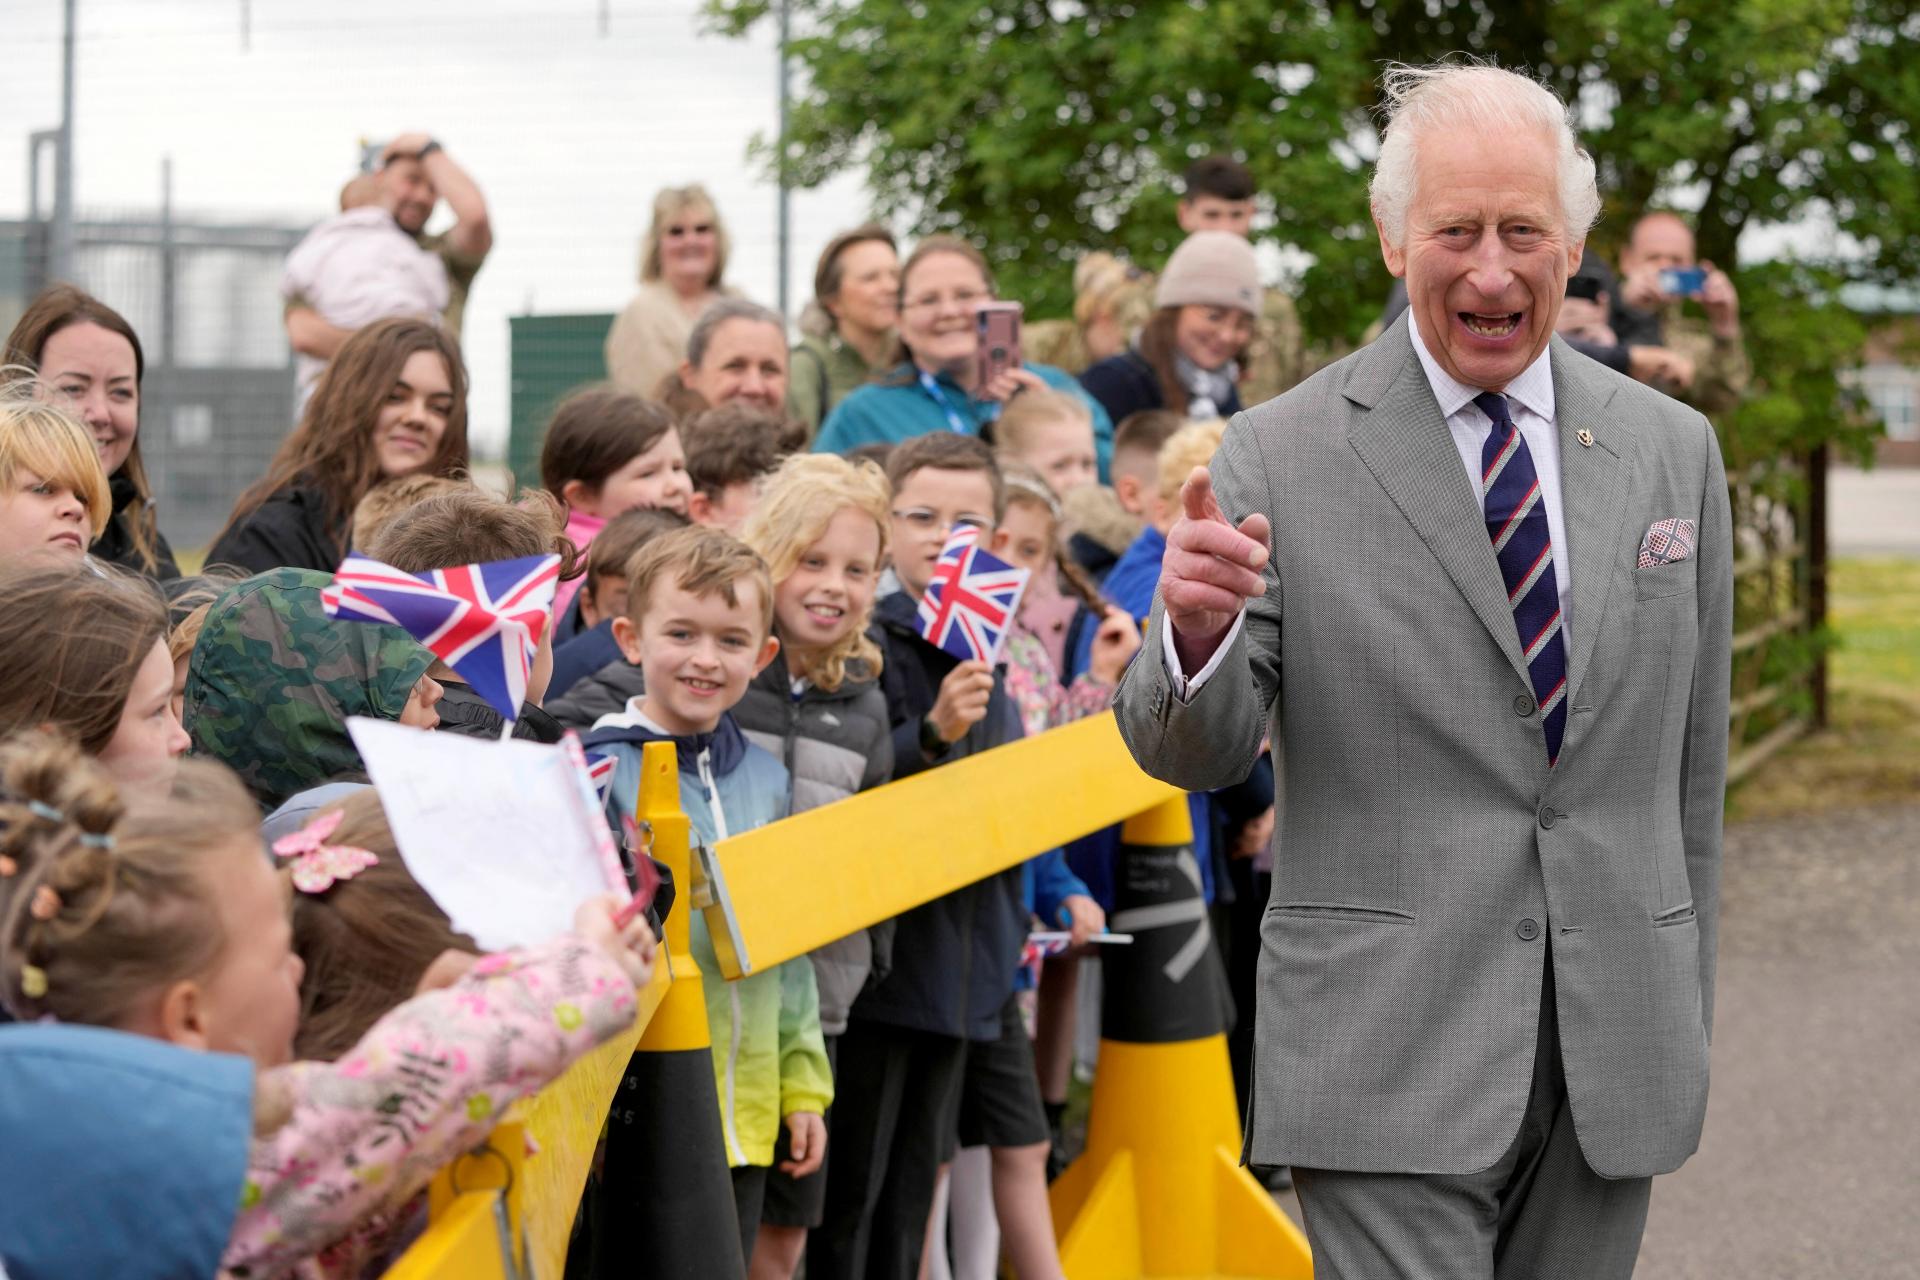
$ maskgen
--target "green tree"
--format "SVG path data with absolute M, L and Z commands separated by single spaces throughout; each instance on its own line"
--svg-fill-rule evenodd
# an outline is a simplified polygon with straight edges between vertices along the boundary
M 1920 117 L 1920 11 L 1911 0 L 1612 0 L 1577 6 L 1529 0 L 1310 0 L 1282 7 L 1271 0 L 790 0 L 801 84 L 784 153 L 789 181 L 807 188 L 842 170 L 864 168 L 880 212 L 919 231 L 962 230 L 988 245 L 1008 291 L 1041 313 L 1065 313 L 1073 261 L 1089 248 L 1114 248 L 1154 267 L 1175 241 L 1173 179 L 1193 156 L 1223 149 L 1246 159 L 1271 203 L 1263 238 L 1311 257 L 1297 291 L 1310 339 L 1350 341 L 1376 316 L 1388 285 L 1365 208 L 1378 68 L 1385 59 L 1421 61 L 1461 51 L 1532 73 L 1580 105 L 1609 206 L 1594 243 L 1610 253 L 1635 211 L 1667 200 L 1697 210 L 1702 255 L 1728 266 L 1747 227 L 1825 214 L 1861 251 L 1823 266 L 1843 277 L 1892 281 L 1920 276 L 1920 196 L 1914 121 Z M 708 0 L 713 27 L 738 35 L 776 11 L 771 0 Z M 770 171 L 783 160 L 777 146 L 761 147 Z
M 1789 695 L 1740 723 L 1752 741 L 1805 702 L 1797 690 L 1824 645 L 1824 630 L 1774 627 L 1814 590 L 1805 569 L 1776 573 L 1770 557 L 1792 554 L 1777 513 L 1803 510 L 1808 458 L 1824 445 L 1864 459 L 1877 432 L 1837 376 L 1859 358 L 1865 325 L 1836 301 L 1846 281 L 1894 284 L 1920 279 L 1920 0 L 1301 0 L 788 0 L 802 82 L 784 148 L 760 144 L 767 167 L 802 188 L 862 167 L 881 213 L 919 232 L 958 230 L 986 245 L 1005 291 L 1042 315 L 1068 312 L 1072 262 L 1091 248 L 1113 249 L 1156 269 L 1176 240 L 1173 180 L 1193 157 L 1215 150 L 1238 154 L 1255 173 L 1269 207 L 1260 238 L 1302 253 L 1310 264 L 1294 286 L 1309 344 L 1332 349 L 1352 342 L 1378 315 L 1389 284 L 1365 204 L 1380 64 L 1471 54 L 1535 76 L 1576 106 L 1607 205 L 1588 247 L 1613 259 L 1635 215 L 1660 204 L 1695 212 L 1700 253 L 1736 276 L 1756 379 L 1748 399 L 1719 424 L 1743 522 L 1743 549 L 1763 548 L 1770 566 L 1742 579 L 1739 631 L 1771 637 L 1740 654 L 1735 689 L 1777 684 Z M 1797 236 L 1778 260 L 1736 267 L 1738 246 L 1750 228 L 1827 225 L 1840 236 Z M 706 0 L 714 29 L 738 35 L 771 15 L 778 0 Z

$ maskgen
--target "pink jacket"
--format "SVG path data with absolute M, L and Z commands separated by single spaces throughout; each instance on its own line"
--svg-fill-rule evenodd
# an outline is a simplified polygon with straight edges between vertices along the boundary
M 458 983 L 407 1001 L 380 1020 L 355 1048 L 336 1062 L 299 1062 L 261 1073 L 258 1090 L 279 1092 L 292 1105 L 290 1120 L 252 1144 L 241 1209 L 223 1263 L 223 1274 L 243 1274 L 253 1280 L 277 1276 L 350 1277 L 377 1255 L 417 1194 L 455 1156 L 482 1143 L 511 1103 L 546 1086 L 586 1052 L 630 1027 L 636 1011 L 633 986 L 611 956 L 573 935 L 565 935 L 537 948 L 485 957 Z

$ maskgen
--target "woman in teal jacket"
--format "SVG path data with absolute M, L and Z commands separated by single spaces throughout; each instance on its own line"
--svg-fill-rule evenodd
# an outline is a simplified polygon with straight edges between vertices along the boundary
M 942 429 L 978 436 L 997 417 L 1004 402 L 1024 388 L 1048 387 L 1077 397 L 1087 404 L 1093 420 L 1100 479 L 1106 481 L 1114 431 L 1110 417 L 1070 374 L 1049 365 L 1031 364 L 1005 372 L 986 385 L 976 386 L 977 309 L 995 298 L 992 279 L 985 257 L 968 242 L 954 237 L 934 236 L 921 241 L 902 268 L 899 328 L 903 359 L 888 375 L 849 394 L 830 412 L 813 444 L 814 451 L 844 453 L 868 444 L 892 444 Z

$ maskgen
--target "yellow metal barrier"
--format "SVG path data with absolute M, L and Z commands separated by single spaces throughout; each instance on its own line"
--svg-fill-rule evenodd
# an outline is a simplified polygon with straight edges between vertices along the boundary
M 718 907 L 708 907 L 708 922 L 724 972 L 731 978 L 778 964 L 1126 818 L 1183 793 L 1140 772 L 1123 743 L 1112 714 L 1106 712 L 722 841 L 711 853 L 731 900 L 732 922 L 716 918 Z M 704 870 L 696 866 L 696 891 Z
M 430 1228 L 385 1275 L 385 1280 L 560 1280 L 576 1211 L 608 1111 L 637 1045 L 676 986 L 674 976 L 698 975 L 687 948 L 684 910 L 673 913 L 681 922 L 658 953 L 651 982 L 637 993 L 637 1016 L 632 1030 L 598 1047 L 537 1096 L 515 1106 L 482 1150 L 455 1162 L 437 1178 L 430 1191 Z M 687 821 L 679 809 L 671 746 L 648 754 L 649 766 L 664 762 L 668 783 L 642 789 L 639 816 L 651 824 L 654 856 L 668 866 L 678 886 L 688 883 Z M 693 1007 L 701 1016 L 699 989 L 693 986 Z M 538 1154 L 527 1156 L 529 1136 Z
M 1085 835 L 1153 810 L 1152 829 L 1185 827 L 1185 794 L 1141 773 L 1124 746 L 1111 713 L 1103 714 L 805 813 L 690 853 L 668 747 L 648 747 L 639 816 L 651 825 L 655 856 L 672 868 L 681 896 L 635 1031 L 645 1028 L 642 1046 L 671 1052 L 706 1040 L 699 976 L 686 947 L 685 911 L 702 909 L 725 973 L 731 979 L 771 967 Z M 1163 1266 L 1198 1257 L 1247 1276 L 1310 1277 L 1304 1242 L 1271 1204 L 1248 1196 L 1254 1184 L 1234 1159 L 1239 1140 L 1222 1037 L 1180 1045 L 1122 1046 L 1142 1059 L 1107 1098 L 1096 1075 L 1095 1117 L 1129 1114 L 1144 1124 L 1098 1124 L 1097 1140 L 1055 1196 L 1063 1242 L 1093 1274 L 1117 1280 L 1180 1274 Z M 520 1158 L 467 1157 L 436 1184 L 432 1225 L 386 1280 L 558 1280 L 590 1156 L 635 1042 L 624 1037 L 586 1058 L 495 1133 L 488 1150 Z M 1211 1183 L 1201 1221 L 1180 1221 L 1190 1197 L 1152 1203 L 1172 1170 Z M 1184 1229 L 1206 1234 L 1200 1252 L 1167 1244 Z M 525 1159 L 523 1133 L 533 1134 L 540 1153 Z M 1176 1079 L 1166 1079 L 1155 1064 L 1177 1061 Z M 1182 1110 L 1178 1098 L 1202 1101 Z

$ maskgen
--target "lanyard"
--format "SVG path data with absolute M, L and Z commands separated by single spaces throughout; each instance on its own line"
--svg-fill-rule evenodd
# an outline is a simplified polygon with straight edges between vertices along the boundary
M 925 370 L 920 370 L 918 374 L 919 384 L 928 395 L 942 409 L 953 432 L 968 435 L 976 434 L 974 430 L 970 429 L 934 376 Z

